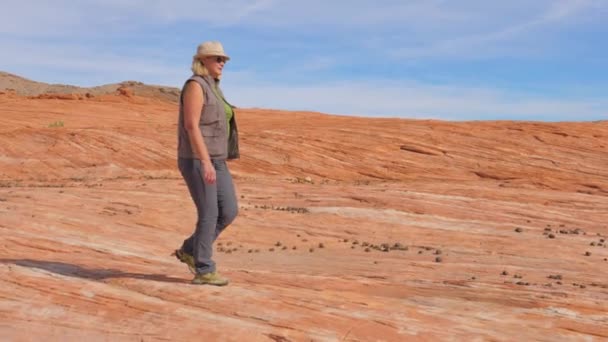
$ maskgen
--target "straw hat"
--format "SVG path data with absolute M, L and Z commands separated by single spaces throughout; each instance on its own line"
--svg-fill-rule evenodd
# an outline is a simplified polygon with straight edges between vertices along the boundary
M 221 43 L 217 41 L 207 41 L 199 45 L 197 49 L 197 53 L 195 57 L 218 56 L 224 57 L 228 60 L 231 58 L 225 54 L 224 49 Z

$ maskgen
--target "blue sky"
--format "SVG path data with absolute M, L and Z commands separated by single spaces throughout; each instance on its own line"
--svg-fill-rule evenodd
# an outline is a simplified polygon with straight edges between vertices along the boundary
M 90 86 L 129 80 L 179 87 L 188 76 L 191 59 L 197 45 L 205 40 L 220 40 L 232 59 L 224 70 L 223 87 L 229 100 L 238 106 L 312 111 L 353 115 L 454 120 L 503 120 L 582 121 L 608 119 L 608 0 L 513 0 L 506 2 L 478 0 L 402 0 L 348 1 L 226 0 L 222 1 L 106 0 L 4 1 L 0 14 L 0 69 L 39 81 Z

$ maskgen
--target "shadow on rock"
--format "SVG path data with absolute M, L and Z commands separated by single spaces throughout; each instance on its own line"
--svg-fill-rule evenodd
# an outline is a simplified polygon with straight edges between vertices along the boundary
M 170 277 L 160 274 L 146 274 L 126 272 L 114 269 L 90 269 L 77 265 L 61 262 L 25 259 L 0 259 L 0 263 L 5 264 L 12 264 L 24 267 L 40 269 L 46 271 L 65 276 L 94 280 L 102 280 L 112 278 L 128 278 L 175 283 L 189 283 L 187 280 L 178 278 Z

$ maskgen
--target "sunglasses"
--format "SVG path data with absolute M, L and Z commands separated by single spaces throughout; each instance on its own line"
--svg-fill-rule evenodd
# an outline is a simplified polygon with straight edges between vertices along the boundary
M 216 60 L 217 63 L 222 63 L 222 62 L 226 63 L 228 59 L 225 57 L 217 56 L 215 60 Z

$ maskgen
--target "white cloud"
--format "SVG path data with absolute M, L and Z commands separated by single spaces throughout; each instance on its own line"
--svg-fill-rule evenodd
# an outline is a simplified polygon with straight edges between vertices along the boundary
M 482 2 L 471 0 L 456 1 L 430 0 L 384 0 L 380 5 L 377 1 L 367 0 L 331 1 L 319 0 L 297 1 L 265 0 L 226 0 L 222 1 L 202 0 L 133 0 L 129 1 L 115 0 L 84 0 L 80 1 L 58 0 L 51 2 L 43 0 L 24 0 L 3 7 L 0 17 L 0 32 L 20 32 L 41 33 L 36 29 L 43 27 L 49 30 L 72 27 L 92 31 L 97 23 L 135 23 L 135 25 L 161 24 L 174 21 L 186 20 L 209 24 L 234 25 L 281 28 L 286 30 L 305 27 L 310 31 L 328 29 L 341 30 L 360 29 L 378 32 L 396 28 L 429 35 L 433 32 L 450 33 L 463 33 L 472 29 L 483 29 L 493 25 L 502 25 L 515 22 L 531 13 L 547 13 L 545 20 L 555 20 L 569 16 L 585 7 L 598 6 L 602 0 L 537 0 L 533 2 L 525 0 L 513 0 L 506 3 Z
M 583 10 L 592 8 L 595 3 L 591 0 L 560 0 L 545 8 L 541 8 L 539 13 L 530 18 L 524 18 L 523 22 L 514 18 L 503 27 L 486 31 L 477 31 L 473 34 L 458 35 L 447 39 L 433 40 L 421 46 L 408 46 L 394 49 L 390 55 L 399 58 L 411 58 L 415 59 L 429 57 L 449 58 L 462 57 L 477 59 L 485 58 L 489 55 L 505 55 L 509 56 L 533 53 L 534 49 L 522 51 L 522 41 L 527 42 L 525 35 L 532 32 L 537 36 L 544 26 L 554 25 L 578 14 Z M 543 44 L 535 40 L 533 44 L 537 47 Z M 519 44 L 520 49 L 513 49 Z
M 546 41 L 543 29 L 574 19 L 583 20 L 591 11 L 605 7 L 605 0 L 513 0 L 508 2 L 423 0 L 385 0 L 380 3 L 370 0 L 331 1 L 319 0 L 297 1 L 265 0 L 226 0 L 222 1 L 200 0 L 171 1 L 167 0 L 87 0 L 77 1 L 59 0 L 51 2 L 40 0 L 24 0 L 4 7 L 0 15 L 0 32 L 17 37 L 77 37 L 81 39 L 112 36 L 121 37 L 126 32 L 145 33 L 146 29 L 184 22 L 196 30 L 234 26 L 240 29 L 263 29 L 276 30 L 275 39 L 263 43 L 279 48 L 292 39 L 290 35 L 296 32 L 318 42 L 339 41 L 361 53 L 377 53 L 381 51 L 396 58 L 421 59 L 429 57 L 444 58 L 462 57 L 474 59 L 500 55 L 526 55 L 539 50 L 539 41 Z M 526 37 L 532 31 L 533 38 Z
M 0 16 L 0 68 L 42 81 L 90 85 L 133 79 L 149 83 L 179 86 L 188 75 L 190 52 L 195 45 L 181 48 L 177 42 L 167 49 L 147 35 L 150 28 L 160 31 L 173 25 L 187 27 L 188 32 L 168 33 L 163 39 L 188 42 L 199 32 L 246 31 L 245 37 L 233 36 L 243 40 L 226 49 L 243 65 L 268 72 L 263 80 L 247 69 L 227 74 L 225 88 L 238 105 L 287 109 L 308 109 L 332 113 L 389 116 L 431 117 L 448 119 L 507 118 L 550 120 L 574 120 L 606 117 L 607 100 L 524 95 L 507 89 L 475 88 L 454 83 L 440 86 L 405 78 L 398 82 L 378 79 L 362 80 L 373 76 L 374 63 L 428 62 L 437 58 L 450 60 L 513 56 L 550 55 L 560 28 L 575 26 L 579 22 L 599 21 L 608 8 L 606 0 L 513 0 L 506 2 L 470 0 L 455 1 L 435 0 L 383 0 L 381 4 L 371 0 L 332 1 L 232 0 L 217 1 L 205 0 L 107 0 L 57 1 L 25 0 L 1 6 Z M 347 80 L 349 63 L 359 71 L 361 66 L 369 66 L 369 75 L 355 75 L 358 81 Z M 49 70 L 55 79 L 40 79 L 41 70 Z M 293 83 L 300 74 L 299 79 L 318 80 L 311 84 Z M 125 40 L 138 46 L 125 48 Z M 331 73 L 340 66 L 341 75 Z M 386 55 L 396 58 L 387 62 Z
M 6 71 L 18 73 L 22 76 L 39 81 L 54 83 L 59 82 L 82 86 L 95 86 L 104 83 L 112 83 L 127 80 L 134 80 L 156 84 L 177 85 L 184 81 L 180 77 L 189 73 L 189 65 L 185 63 L 181 65 L 171 64 L 155 58 L 146 58 L 97 49 L 93 49 L 84 44 L 70 43 L 61 44 L 7 41 L 2 46 L 3 50 L 0 56 L 0 63 Z M 53 70 L 55 75 L 60 74 L 62 79 L 42 79 L 38 76 L 41 70 Z M 144 56 L 152 56 L 155 52 L 139 49 L 139 53 Z M 186 57 L 185 62 L 190 61 Z
M 451 120 L 486 119 L 505 119 L 571 121 L 605 119 L 608 115 L 608 102 L 604 99 L 585 98 L 561 99 L 548 96 L 534 96 L 503 89 L 482 88 L 456 84 L 440 85 L 427 84 L 413 80 L 396 81 L 377 79 L 353 81 L 325 81 L 322 76 L 312 83 L 305 84 L 286 81 L 266 81 L 256 72 L 244 70 L 239 72 L 226 72 L 223 85 L 230 100 L 239 106 L 299 110 L 310 110 L 322 112 L 349 115 L 408 117 L 417 118 L 433 118 Z M 188 74 L 188 65 L 164 63 L 156 59 L 146 59 L 117 55 L 111 52 L 101 54 L 76 44 L 71 46 L 37 46 L 41 54 L 24 54 L 20 51 L 32 51 L 36 48 L 29 43 L 17 44 L 5 44 L 0 59 L 0 65 L 12 67 L 8 70 L 24 70 L 21 75 L 39 81 L 66 83 L 85 86 L 90 86 L 132 79 L 149 83 L 176 86 L 180 86 Z M 320 59 L 302 69 L 323 69 L 331 60 Z M 62 78 L 41 78 L 40 70 L 52 70 Z
M 59 0 L 50 2 L 45 0 L 26 0 L 3 6 L 0 15 L 0 33 L 9 34 L 20 37 L 35 37 L 46 36 L 59 37 L 63 36 L 74 37 L 85 37 L 89 35 L 101 36 L 111 34 L 119 34 L 124 31 L 141 29 L 151 25 L 163 25 L 174 22 L 185 20 L 212 25 L 236 25 L 246 18 L 273 5 L 275 0 L 235 0 L 229 1 L 193 0 L 172 1 L 168 0 L 132 0 L 128 1 L 116 0 L 85 0 L 79 1 Z
M 577 99 L 559 99 L 548 97 L 535 97 L 507 90 L 477 88 L 455 85 L 435 85 L 425 84 L 414 81 L 402 81 L 374 80 L 362 82 L 351 82 L 319 83 L 304 85 L 260 83 L 250 79 L 251 74 L 227 74 L 223 87 L 236 106 L 299 110 L 307 110 L 346 115 L 423 118 L 430 118 L 450 120 L 497 119 L 556 121 L 573 121 L 601 119 L 608 116 L 608 101 L 604 99 L 581 100 Z

